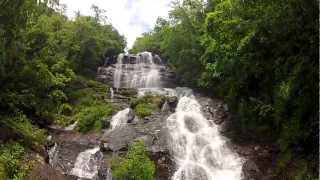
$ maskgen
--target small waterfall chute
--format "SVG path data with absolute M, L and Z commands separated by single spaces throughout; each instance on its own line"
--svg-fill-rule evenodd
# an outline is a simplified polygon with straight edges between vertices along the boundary
M 99 161 L 101 161 L 103 157 L 103 155 L 100 151 L 100 148 L 98 147 L 94 147 L 96 148 L 86 150 L 86 151 L 79 153 L 79 154 L 76 160 L 74 167 L 71 171 L 70 174 L 76 176 L 80 178 L 92 179 L 98 176 L 98 168 Z
M 129 119 L 130 108 L 127 108 L 123 110 L 116 113 L 112 118 L 110 123 L 111 127 L 111 129 L 114 129 L 121 126 L 125 125 Z
M 121 85 L 121 80 L 122 72 L 123 60 L 124 54 L 122 53 L 118 55 L 117 59 L 117 63 L 114 65 L 116 66 L 113 79 L 113 85 L 115 88 L 119 88 Z

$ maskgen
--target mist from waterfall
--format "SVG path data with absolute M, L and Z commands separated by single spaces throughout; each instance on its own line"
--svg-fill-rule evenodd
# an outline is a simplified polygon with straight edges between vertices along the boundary
M 117 59 L 117 63 L 115 65 L 115 70 L 113 80 L 113 86 L 116 88 L 134 88 L 159 87 L 161 86 L 160 79 L 160 72 L 159 74 L 160 65 L 154 62 L 154 60 L 161 61 L 160 57 L 156 55 L 153 57 L 152 53 L 148 52 L 143 52 L 136 55 L 137 56 L 129 55 L 119 54 Z M 125 58 L 129 58 L 129 62 L 125 62 Z M 131 61 L 131 57 L 135 61 Z
M 180 98 L 175 113 L 168 117 L 167 122 L 167 126 L 169 133 L 169 144 L 176 163 L 177 169 L 172 178 L 174 180 L 241 180 L 242 164 L 242 160 L 228 148 L 225 137 L 222 137 L 218 130 L 218 126 L 209 122 L 203 115 L 201 111 L 201 106 L 193 95 L 188 96 L 184 96 Z

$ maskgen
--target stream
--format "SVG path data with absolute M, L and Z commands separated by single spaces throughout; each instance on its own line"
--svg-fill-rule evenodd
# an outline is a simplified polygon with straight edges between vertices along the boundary
M 72 132 L 75 125 L 52 135 L 57 143 L 49 151 L 50 165 L 65 174 L 73 176 L 79 179 L 112 180 L 112 173 L 110 167 L 110 160 L 116 154 L 127 152 L 127 145 L 136 140 L 143 140 L 153 159 L 156 163 L 157 179 L 188 180 L 239 180 L 243 178 L 242 168 L 245 160 L 230 148 L 230 141 L 221 135 L 220 126 L 213 122 L 217 121 L 216 113 L 217 109 L 210 110 L 210 104 L 214 104 L 213 100 L 194 93 L 192 89 L 184 87 L 175 87 L 175 75 L 163 62 L 160 57 L 149 52 L 143 52 L 136 55 L 129 55 L 121 54 L 116 58 L 116 62 L 106 67 L 99 67 L 98 72 L 98 79 L 107 83 L 112 83 L 110 102 L 122 108 L 110 118 L 110 129 L 105 129 L 102 134 L 76 135 Z M 162 105 L 161 112 L 154 113 L 151 117 L 144 119 L 137 118 L 130 107 L 129 101 L 124 92 L 131 88 L 136 92 L 136 96 L 142 96 L 150 94 L 167 96 L 170 101 L 166 102 Z

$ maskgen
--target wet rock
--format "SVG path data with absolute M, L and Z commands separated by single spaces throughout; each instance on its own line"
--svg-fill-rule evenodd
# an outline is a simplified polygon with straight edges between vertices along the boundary
M 159 180 L 167 180 L 171 178 L 174 170 L 174 164 L 172 160 L 168 151 L 166 151 L 164 152 L 151 153 L 151 159 L 155 162 L 156 168 L 156 179 Z
M 26 179 L 29 180 L 77 180 L 77 177 L 73 176 L 64 175 L 60 172 L 59 171 L 54 169 L 48 165 L 40 165 L 36 167 L 30 172 Z
M 166 106 L 167 110 L 171 111 L 169 112 L 174 112 L 178 102 L 178 98 L 175 96 L 169 96 L 171 97 L 167 97 L 166 100 L 163 105 L 167 104 Z
M 103 153 L 104 152 L 112 151 L 109 146 L 109 143 L 107 143 L 101 142 L 100 145 L 100 149 Z
M 110 128 L 111 123 L 110 125 L 110 119 L 109 118 L 104 120 L 104 124 L 103 128 L 106 129 L 106 128 Z
M 135 129 L 129 126 L 124 126 L 122 127 L 116 128 L 111 131 L 107 131 L 101 138 L 101 141 L 104 143 L 108 143 L 108 147 L 109 147 L 111 151 L 115 151 L 126 150 L 128 146 L 128 143 L 129 145 L 131 141 L 135 139 L 137 135 Z
M 134 125 L 138 123 L 140 120 L 138 116 L 135 116 L 132 122 L 130 123 Z
M 121 97 L 125 97 L 127 98 L 135 96 L 138 94 L 137 90 L 133 88 L 119 88 L 115 90 L 115 95 L 119 95 Z
M 113 66 L 110 66 L 106 67 L 100 67 L 98 68 L 97 77 L 96 79 L 99 81 L 107 83 L 112 82 L 113 82 L 113 76 L 115 69 Z
M 144 142 L 145 145 L 148 149 L 148 147 L 152 147 L 154 138 L 150 135 L 145 135 L 138 137 L 134 140 L 136 141 L 140 141 Z
M 214 123 L 218 125 L 221 125 L 224 121 L 225 120 L 221 118 L 217 118 L 219 119 L 214 120 Z
M 171 111 L 171 109 L 167 101 L 162 105 L 161 110 L 162 112 L 167 113 Z
M 117 63 L 117 56 L 110 56 L 112 57 L 107 57 L 104 62 L 104 66 L 107 66 Z
M 260 172 L 261 172 L 258 167 L 256 163 L 252 160 L 247 160 L 243 165 L 242 169 L 245 179 L 246 180 L 254 180 L 260 177 Z

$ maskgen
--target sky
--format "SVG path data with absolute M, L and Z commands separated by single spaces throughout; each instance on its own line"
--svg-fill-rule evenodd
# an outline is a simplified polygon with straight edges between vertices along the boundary
M 101 9 L 106 10 L 107 21 L 113 25 L 119 32 L 120 34 L 125 36 L 127 41 L 127 47 L 131 48 L 136 38 L 140 36 L 143 32 L 147 32 L 151 30 L 154 26 L 158 17 L 167 18 L 170 7 L 172 0 L 60 0 L 60 3 L 67 5 L 67 16 L 71 18 L 75 16 L 75 11 L 79 10 L 82 15 L 93 15 L 91 8 L 92 4 L 97 5 Z

